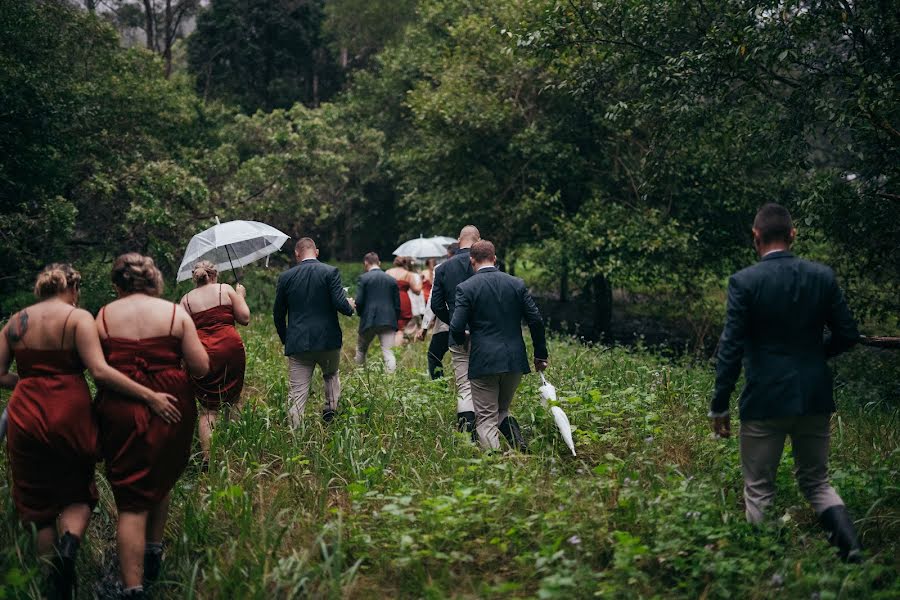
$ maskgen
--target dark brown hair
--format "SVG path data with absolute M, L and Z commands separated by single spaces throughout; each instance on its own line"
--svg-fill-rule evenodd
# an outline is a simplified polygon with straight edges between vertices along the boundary
M 770 244 L 774 242 L 782 241 L 786 243 L 791 243 L 792 239 L 793 224 L 790 212 L 784 207 L 775 203 L 769 203 L 760 208 L 754 220 L 753 228 L 758 230 L 761 244 Z
M 496 254 L 494 244 L 488 240 L 480 240 L 471 246 L 470 254 L 471 258 L 480 263 L 489 262 L 495 258 Z
M 130 293 L 138 292 L 153 296 L 159 296 L 163 290 L 163 281 L 162 276 L 153 259 L 135 252 L 120 255 L 114 262 L 111 274 L 112 283 L 123 292 Z
M 365 264 L 370 265 L 376 265 L 380 263 L 380 258 L 378 254 L 374 252 L 369 252 L 364 256 L 363 260 Z
M 34 296 L 40 300 L 51 298 L 70 289 L 77 291 L 81 283 L 81 275 L 69 263 L 52 263 L 44 268 L 39 274 L 36 279 L 34 287 Z

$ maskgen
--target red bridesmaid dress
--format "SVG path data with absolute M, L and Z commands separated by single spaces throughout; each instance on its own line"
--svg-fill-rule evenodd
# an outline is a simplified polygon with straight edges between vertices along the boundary
M 223 404 L 231 405 L 238 401 L 243 387 L 246 363 L 245 349 L 241 338 L 236 328 L 232 305 L 221 304 L 221 284 L 219 284 L 219 305 L 196 313 L 192 311 L 188 300 L 186 300 L 187 307 L 196 326 L 198 335 L 209 356 L 210 370 L 205 377 L 193 380 L 195 395 L 199 403 L 208 410 L 219 410 Z
M 171 334 L 176 310 L 174 304 L 169 335 L 142 339 L 120 338 L 112 336 L 105 319 L 105 307 L 101 309 L 103 326 L 107 337 L 101 341 L 107 362 L 113 367 L 152 390 L 171 394 L 177 398 L 181 419 L 178 423 L 170 424 L 151 412 L 148 406 L 140 400 L 108 389 L 101 389 L 98 394 L 98 408 L 101 452 L 105 461 L 107 478 L 111 485 L 118 509 L 130 512 L 141 512 L 151 509 L 168 494 L 188 464 L 197 415 L 190 378 L 182 366 L 181 340 Z
M 412 318 L 412 310 L 411 301 L 408 293 L 410 289 L 410 285 L 408 281 L 402 280 L 396 280 L 400 291 L 400 317 L 398 321 L 398 331 L 402 332 Z
M 430 296 L 433 285 L 431 280 L 423 278 L 423 288 L 422 293 L 425 300 L 426 304 L 430 301 Z
M 19 379 L 8 404 L 8 451 L 13 482 L 13 498 L 21 520 L 42 527 L 54 524 L 57 515 L 67 506 L 83 502 L 94 507 L 98 498 L 94 480 L 95 467 L 98 457 L 98 430 L 92 409 L 90 393 L 83 374 L 84 367 L 75 348 L 64 350 L 65 325 L 60 349 L 31 349 L 24 345 L 14 351 Z

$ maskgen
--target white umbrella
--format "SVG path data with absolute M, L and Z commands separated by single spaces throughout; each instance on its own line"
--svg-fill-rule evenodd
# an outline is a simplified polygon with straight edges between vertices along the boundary
M 192 237 L 188 245 L 177 274 L 177 282 L 190 279 L 194 266 L 198 261 L 207 260 L 215 264 L 219 271 L 244 266 L 278 251 L 290 236 L 262 222 L 237 220 L 219 224 L 218 219 L 216 225 Z
M 564 441 L 574 456 L 576 455 L 570 422 L 562 408 L 556 405 L 551 405 L 549 409 L 554 419 L 556 425 Z M 556 388 L 546 380 L 543 373 L 541 373 L 541 378 L 543 385 L 539 388 L 542 398 L 542 403 L 546 408 L 549 403 L 557 400 Z
M 454 238 L 446 236 L 435 236 L 430 238 L 440 243 L 445 246 L 449 246 L 449 245 L 457 242 L 458 240 Z
M 440 258 L 446 256 L 447 246 L 455 240 L 445 244 L 441 240 L 450 238 L 425 238 L 420 236 L 419 238 L 415 238 L 407 241 L 394 250 L 393 255 L 398 256 L 409 256 L 415 258 Z

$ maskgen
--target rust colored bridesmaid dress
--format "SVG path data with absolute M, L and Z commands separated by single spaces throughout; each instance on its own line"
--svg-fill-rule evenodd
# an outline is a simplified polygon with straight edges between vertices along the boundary
M 19 379 L 8 404 L 9 425 L 7 445 L 13 482 L 13 499 L 22 522 L 37 524 L 39 528 L 52 525 L 61 510 L 72 504 L 85 503 L 93 507 L 98 500 L 94 479 L 95 467 L 98 457 L 98 429 L 92 408 L 90 391 L 83 375 L 84 368 L 75 348 L 64 350 L 64 338 L 59 349 L 32 349 L 25 345 L 13 350 Z
M 113 367 L 154 391 L 168 393 L 177 398 L 182 420 L 171 425 L 152 412 L 144 402 L 108 389 L 101 389 L 98 394 L 98 412 L 100 432 L 100 447 L 105 463 L 107 478 L 111 485 L 118 509 L 130 512 L 141 512 L 151 509 L 169 493 L 188 464 L 197 411 L 190 379 L 182 364 L 181 340 L 171 334 L 176 310 L 174 304 L 169 335 L 141 339 L 119 338 L 112 335 L 106 323 L 105 308 L 101 309 L 106 338 L 101 339 L 107 362 Z
M 221 284 L 219 284 L 219 305 L 196 313 L 193 312 L 187 300 L 187 307 L 196 326 L 198 335 L 209 356 L 210 370 L 206 376 L 194 380 L 195 395 L 200 405 L 209 410 L 219 410 L 223 405 L 231 405 L 238 401 L 243 387 L 246 362 L 245 348 L 236 328 L 232 305 L 221 304 Z

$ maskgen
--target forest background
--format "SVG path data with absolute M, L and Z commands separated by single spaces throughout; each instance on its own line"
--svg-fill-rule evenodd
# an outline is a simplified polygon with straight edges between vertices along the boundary
M 632 328 L 676 351 L 669 324 L 681 322 L 697 352 L 684 355 L 551 336 L 551 377 L 575 429 L 578 457 L 569 456 L 538 397 L 536 376 L 526 378 L 514 404 L 531 452 L 483 455 L 452 427 L 455 393 L 447 381 L 427 378 L 423 344 L 397 349 L 400 378 L 385 375 L 373 359 L 365 370 L 352 367 L 356 320 L 343 318 L 342 410 L 329 428 L 310 418 L 298 432 L 284 427 L 287 386 L 282 350 L 269 318 L 275 273 L 291 262 L 289 243 L 267 268 L 248 269 L 245 280 L 254 320 L 242 333 L 248 352 L 248 375 L 240 417 L 216 431 L 209 474 L 192 463 L 177 486 L 167 535 L 166 582 L 160 598 L 514 597 L 897 598 L 900 527 L 900 355 L 863 347 L 833 362 L 837 405 L 832 438 L 832 479 L 856 518 L 868 558 L 862 566 L 840 564 L 792 480 L 789 452 L 779 473 L 775 521 L 760 531 L 743 522 L 737 440 L 711 440 L 705 413 L 714 375 L 709 356 L 721 327 L 727 275 L 755 261 L 748 228 L 758 205 L 775 200 L 790 207 L 799 227 L 798 253 L 833 265 L 865 334 L 900 334 L 900 102 L 900 12 L 888 1 L 466 0 L 29 0 L 0 2 L 0 322 L 30 301 L 34 273 L 49 261 L 73 261 L 85 277 L 81 301 L 91 311 L 112 299 L 109 264 L 123 250 L 152 254 L 167 277 L 166 296 L 173 299 L 190 287 L 170 285 L 188 239 L 220 218 L 263 220 L 296 237 L 312 235 L 352 289 L 364 251 L 378 250 L 384 259 L 406 237 L 453 233 L 470 221 L 498 245 L 503 263 L 541 295 L 545 315 L 571 333 L 567 320 Z M 5 455 L 0 454 L 0 597 L 39 597 L 41 580 L 30 537 L 15 518 Z M 98 473 L 101 498 L 79 564 L 85 598 L 114 561 L 115 507 L 108 485 Z
M 167 277 L 173 275 L 189 236 L 221 219 L 252 218 L 319 241 L 324 258 L 355 261 L 369 249 L 388 257 L 398 241 L 421 234 L 452 234 L 464 223 L 476 223 L 498 246 L 507 269 L 530 268 L 530 284 L 564 299 L 574 295 L 608 305 L 612 288 L 651 294 L 659 307 L 672 306 L 688 318 L 721 314 L 724 277 L 753 260 L 748 227 L 756 208 L 768 200 L 785 203 L 796 215 L 801 253 L 835 266 L 857 315 L 880 333 L 895 332 L 900 308 L 900 105 L 897 101 L 900 18 L 890 3 L 834 1 L 728 2 L 721 3 L 546 0 L 242 0 L 54 1 L 1 3 L 0 24 L 0 316 L 24 303 L 35 271 L 50 260 L 74 260 L 88 276 L 84 303 L 94 309 L 110 297 L 105 273 L 111 257 L 127 249 L 154 255 Z M 142 35 L 128 48 L 122 42 L 129 27 Z M 193 34 L 183 37 L 186 20 L 194 22 Z

